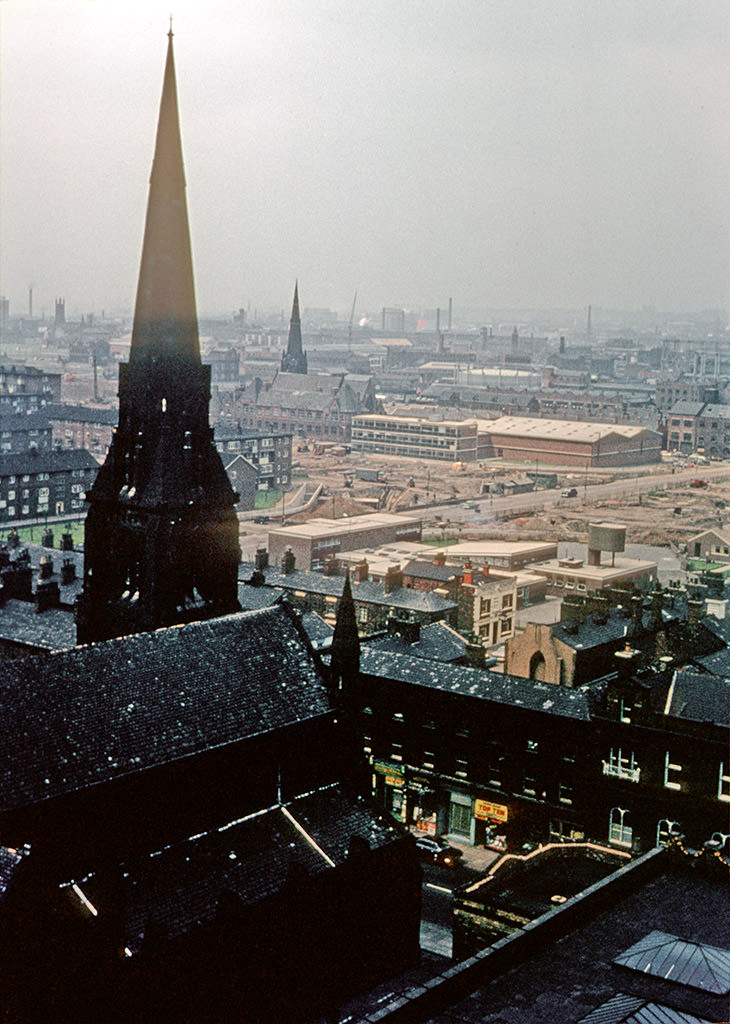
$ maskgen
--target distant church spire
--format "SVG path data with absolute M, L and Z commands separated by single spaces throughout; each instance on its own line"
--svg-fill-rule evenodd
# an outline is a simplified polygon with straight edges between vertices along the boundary
M 210 400 L 210 367 L 201 363 L 178 112 L 172 36 L 170 29 L 147 211 L 129 363 L 119 365 L 119 422 L 107 458 L 86 498 L 89 505 L 86 523 L 84 585 L 76 609 L 79 644 L 237 610 L 238 528 L 233 491 L 213 442 L 207 414 Z
M 299 308 L 298 281 L 295 286 L 292 312 L 290 322 L 287 349 L 281 360 L 281 371 L 302 374 L 307 374 L 307 357 L 302 348 L 301 326 Z

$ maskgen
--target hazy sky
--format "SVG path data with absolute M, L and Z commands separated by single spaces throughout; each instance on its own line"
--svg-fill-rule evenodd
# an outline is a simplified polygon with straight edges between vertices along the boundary
M 642 307 L 687 311 L 730 305 L 730 5 L 721 0 L 207 0 L 0 0 L 1 291 L 11 300 L 11 313 L 27 310 L 27 286 L 34 284 L 34 310 L 51 309 L 54 296 L 65 296 L 68 312 L 129 310 L 133 307 L 170 12 L 174 15 L 175 51 L 198 305 L 201 313 L 288 308 L 297 276 L 303 306 L 330 306 L 347 315 L 357 288 L 359 315 L 386 305 L 459 307 Z

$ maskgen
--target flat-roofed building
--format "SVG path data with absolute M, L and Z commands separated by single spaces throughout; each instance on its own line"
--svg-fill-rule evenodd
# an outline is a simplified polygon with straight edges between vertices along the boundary
M 354 517 L 335 520 L 326 518 L 314 519 L 306 523 L 271 529 L 268 535 L 268 548 L 270 559 L 278 563 L 289 549 L 295 557 L 297 566 L 302 569 L 322 568 L 327 559 L 342 552 L 362 548 L 372 548 L 399 541 L 420 541 L 422 525 L 420 518 L 412 516 L 377 512 Z
M 541 418 L 504 416 L 492 421 L 479 421 L 479 432 L 487 435 L 491 456 L 509 461 L 527 461 L 544 465 L 576 465 L 590 467 L 631 465 L 652 463 L 661 461 L 662 438 L 660 433 L 640 426 Z
M 352 429 L 352 449 L 356 452 L 448 461 L 474 461 L 481 457 L 479 432 L 475 420 L 445 420 L 439 421 L 415 417 L 401 417 L 382 415 L 361 415 L 353 418 Z
M 533 572 L 546 578 L 549 592 L 559 594 L 572 591 L 584 593 L 612 588 L 623 588 L 630 586 L 640 589 L 646 589 L 657 579 L 657 563 L 648 561 L 619 557 L 615 557 L 611 564 L 591 564 L 579 557 L 566 557 L 553 559 L 535 566 Z

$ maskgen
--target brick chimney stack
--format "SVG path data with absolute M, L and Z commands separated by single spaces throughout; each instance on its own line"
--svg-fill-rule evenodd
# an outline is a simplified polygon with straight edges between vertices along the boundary
M 473 585 L 473 567 L 471 562 L 468 559 L 464 564 L 462 571 L 462 585 Z

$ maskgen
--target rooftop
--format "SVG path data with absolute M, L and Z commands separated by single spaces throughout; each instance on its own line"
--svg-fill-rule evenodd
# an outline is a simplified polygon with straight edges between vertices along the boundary
M 374 649 L 366 644 L 361 647 L 360 668 L 363 674 L 382 679 L 390 679 L 431 689 L 439 689 L 482 700 L 522 707 L 559 716 L 589 721 L 589 698 L 588 692 L 527 680 L 522 678 L 465 666 L 437 663 L 404 654 Z
M 3 726 L 0 736 L 0 806 L 7 808 L 23 806 L 112 779 L 329 713 L 328 695 L 313 658 L 288 609 L 281 605 L 260 611 L 241 613 L 4 663 L 0 692 Z M 53 687 L 40 690 L 42 678 L 53 678 Z

